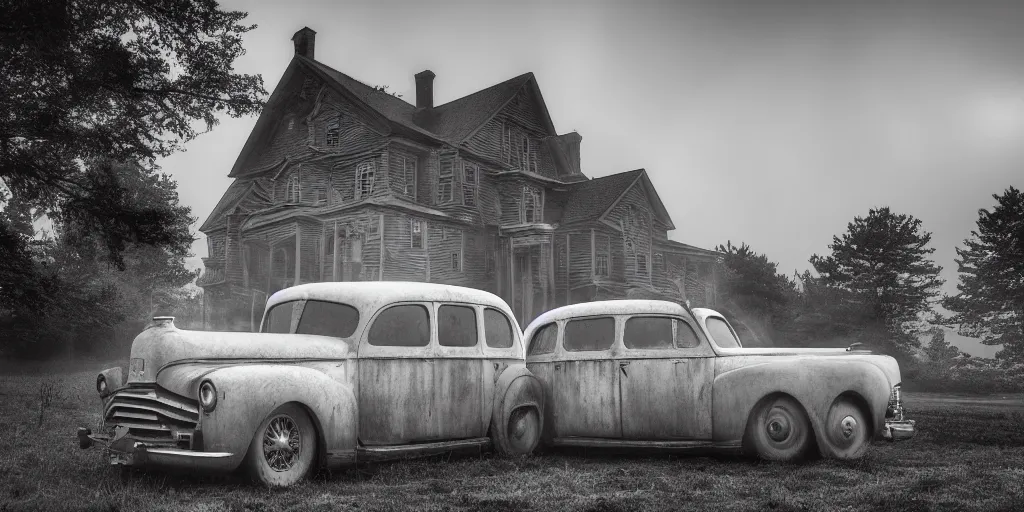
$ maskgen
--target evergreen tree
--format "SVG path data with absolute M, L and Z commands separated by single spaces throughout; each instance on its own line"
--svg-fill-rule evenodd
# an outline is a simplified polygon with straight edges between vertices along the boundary
M 981 338 L 983 344 L 1004 346 L 996 357 L 1024 362 L 1024 193 L 1011 186 L 1001 195 L 993 194 L 997 204 L 992 210 L 980 209 L 976 229 L 971 232 L 971 238 L 964 240 L 965 248 L 956 248 L 959 277 L 958 294 L 944 297 L 941 305 L 955 314 L 943 321 L 948 325 L 957 327 L 961 335 Z

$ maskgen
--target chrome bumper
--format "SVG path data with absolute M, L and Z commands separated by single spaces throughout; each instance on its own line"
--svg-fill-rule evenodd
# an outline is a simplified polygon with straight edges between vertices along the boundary
M 916 433 L 915 420 L 886 420 L 882 433 L 882 437 L 889 441 L 897 441 L 906 440 L 914 437 Z
M 89 428 L 79 428 L 77 433 L 81 449 L 86 449 L 96 444 L 103 445 L 110 464 L 137 467 L 197 470 L 230 471 L 237 465 L 232 453 L 222 452 L 203 452 L 163 446 L 150 446 L 137 440 L 127 433 L 127 428 L 117 427 L 112 435 L 93 434 Z

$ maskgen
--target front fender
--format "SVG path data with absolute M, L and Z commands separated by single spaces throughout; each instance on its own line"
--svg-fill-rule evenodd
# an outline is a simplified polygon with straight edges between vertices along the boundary
M 218 399 L 213 412 L 202 412 L 201 425 L 204 451 L 228 452 L 234 454 L 236 466 L 241 462 L 261 422 L 278 407 L 286 403 L 295 402 L 305 407 L 318 429 L 321 439 L 320 447 L 321 461 L 329 466 L 338 466 L 355 461 L 357 414 L 357 403 L 350 387 L 317 370 L 301 366 L 268 364 L 232 366 L 204 372 L 202 380 L 211 380 L 217 391 Z M 196 380 L 193 387 L 200 383 Z
M 833 401 L 843 393 L 856 393 L 869 405 L 867 412 L 876 434 L 883 428 L 885 412 L 890 391 L 888 378 L 883 370 L 867 361 L 847 361 L 800 359 L 742 365 L 716 375 L 713 388 L 713 437 L 715 441 L 724 443 L 742 440 L 748 419 L 756 402 L 773 393 L 783 393 L 791 396 L 803 406 L 808 415 L 820 447 L 823 441 L 823 425 Z

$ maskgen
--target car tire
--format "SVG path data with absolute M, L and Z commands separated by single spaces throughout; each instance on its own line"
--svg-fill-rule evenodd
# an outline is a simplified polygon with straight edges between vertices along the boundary
M 250 444 L 246 458 L 246 465 L 251 477 L 257 482 L 270 487 L 288 487 L 304 479 L 312 468 L 316 459 L 318 439 L 312 420 L 303 408 L 296 404 L 286 404 L 277 408 L 262 421 Z
M 861 407 L 849 398 L 841 397 L 834 402 L 830 408 L 823 426 L 826 456 L 837 459 L 854 459 L 862 457 L 871 443 L 871 425 Z
M 537 447 L 540 441 L 542 424 L 539 413 L 535 407 L 524 406 L 512 410 L 502 425 L 494 425 L 491 430 L 491 439 L 497 454 L 504 456 L 523 456 L 531 454 Z
M 812 443 L 813 438 L 809 419 L 802 406 L 792 398 L 785 395 L 762 401 L 753 411 L 747 426 L 746 438 L 748 447 L 761 459 L 776 461 L 794 461 L 805 457 Z

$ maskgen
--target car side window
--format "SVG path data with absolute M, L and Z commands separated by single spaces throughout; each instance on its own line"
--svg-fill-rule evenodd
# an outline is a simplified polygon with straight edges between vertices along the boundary
M 414 304 L 406 304 L 389 307 L 378 315 L 370 329 L 366 339 L 370 345 L 383 346 L 425 347 L 430 343 L 430 322 L 428 309 L 424 305 Z
M 509 348 L 513 346 L 513 338 L 512 325 L 508 318 L 504 313 L 492 308 L 484 308 L 484 318 L 485 338 L 487 346 L 494 348 Z
M 557 323 L 550 323 L 538 329 L 534 334 L 530 343 L 528 355 L 535 355 L 553 353 L 556 344 L 558 331 Z
M 649 317 L 637 316 L 630 318 L 626 321 L 623 338 L 625 347 L 631 349 L 673 349 L 673 319 L 668 317 Z
M 292 318 L 294 308 L 299 301 L 290 301 L 277 304 L 269 309 L 262 331 L 263 333 L 289 334 L 291 330 Z
M 681 320 L 676 320 L 676 346 L 679 348 L 694 348 L 700 345 L 700 340 L 694 330 L 689 323 Z
M 359 311 L 350 305 L 323 301 L 308 300 L 304 308 L 296 330 L 296 334 L 311 334 L 347 338 L 353 335 L 359 323 Z
M 602 317 L 571 320 L 565 325 L 564 342 L 565 350 L 572 351 L 599 351 L 608 349 L 612 346 L 615 336 L 615 320 L 611 317 Z
M 440 345 L 455 347 L 472 347 L 477 345 L 478 338 L 476 311 L 473 307 L 450 305 L 443 305 L 438 308 L 438 340 Z

